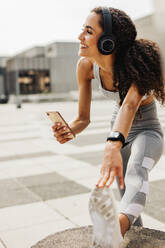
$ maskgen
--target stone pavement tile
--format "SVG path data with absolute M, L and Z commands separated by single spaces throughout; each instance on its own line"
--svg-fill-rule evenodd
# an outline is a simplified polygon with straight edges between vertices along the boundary
M 21 159 L 18 159 L 14 160 L 4 161 L 0 163 L 0 178 L 3 177 L 7 178 L 12 177 L 20 177 L 33 175 L 38 174 L 42 174 L 50 172 L 61 172 L 61 171 L 65 172 L 66 175 L 68 170 L 70 170 L 69 171 L 82 168 L 86 168 L 86 166 L 90 166 L 87 163 L 73 159 L 69 157 L 60 155 L 56 155 L 52 153 L 38 153 L 36 157 L 32 155 L 31 157 L 23 156 L 25 158 Z
M 56 210 L 63 215 L 69 219 L 76 216 L 79 216 L 88 214 L 88 205 L 91 192 L 90 192 L 86 194 L 81 194 L 67 197 L 63 198 L 46 201 L 46 204 L 52 208 Z M 116 199 L 119 200 L 119 196 L 117 190 L 113 190 L 115 194 Z
M 44 201 L 51 199 L 74 195 L 77 194 L 90 192 L 88 188 L 81 185 L 80 184 L 68 179 L 68 178 L 62 176 L 57 173 L 53 172 L 53 173 L 44 174 L 42 175 L 38 175 L 20 178 L 17 178 L 18 182 L 19 182 L 26 187 L 32 192 L 37 195 Z
M 15 163 L 17 162 L 12 160 L 20 160 L 24 159 L 35 158 L 39 157 L 41 161 L 41 157 L 46 156 L 53 156 L 56 154 L 50 151 L 46 151 L 33 153 L 23 154 L 25 153 L 21 154 L 12 154 L 12 155 L 7 152 L 3 153 L 1 150 L 0 157 L 0 161 L 6 162 L 13 161 L 11 162 Z M 0 165 L 0 169 L 1 167 L 2 162 Z
M 8 131 L 3 128 L 0 129 L 0 142 L 5 142 L 9 141 L 11 142 L 15 140 L 30 139 L 34 139 L 36 137 L 40 137 L 40 134 L 39 129 L 33 129 L 35 130 L 31 129 L 33 130 L 29 129 L 22 130 L 21 129 L 19 133 L 18 130 L 15 130 L 10 127 L 10 131 L 9 129 Z
M 107 127 L 103 129 L 101 128 L 96 128 L 88 130 L 88 128 L 86 129 L 81 133 L 80 133 L 78 137 L 87 136 L 94 135 L 103 134 L 104 137 L 105 133 L 106 133 L 107 135 L 110 130 L 110 128 L 107 128 Z
M 3 128 L 5 131 L 21 127 L 29 128 L 31 125 L 31 123 L 29 122 L 24 122 L 19 120 L 14 123 L 9 123 L 8 120 L 9 117 L 7 116 L 6 122 L 0 123 L 0 127 L 1 131 Z M 10 110 L 11 112 L 11 109 Z
M 71 180 L 73 180 L 77 182 L 78 182 L 79 179 L 85 179 L 95 177 L 97 178 L 98 174 L 98 170 L 100 170 L 96 167 L 94 167 L 90 165 L 86 165 L 86 167 L 79 168 L 77 167 L 76 169 L 72 170 L 68 170 L 67 172 L 63 171 L 59 172 L 61 175 L 65 176 Z
M 105 143 L 105 142 L 107 135 L 107 131 L 104 132 L 106 133 L 101 133 L 100 135 L 98 131 L 98 134 L 82 135 L 78 137 L 77 138 L 72 140 L 71 143 L 72 145 L 81 146 L 92 145 L 94 144 Z
M 9 156 L 23 155 L 41 152 L 50 151 L 46 149 L 39 146 L 35 144 L 33 140 L 26 140 L 26 142 L 24 141 L 18 141 L 6 143 L 0 144 L 0 151 L 2 148 L 2 151 L 6 151 L 6 154 Z M 3 157 L 3 153 L 2 156 L 0 153 L 0 158 Z M 37 138 L 36 140 L 38 140 Z
M 18 124 L 14 126 L 10 125 L 1 126 L 0 124 L 0 135 L 5 136 L 7 134 L 13 135 L 16 134 L 18 135 L 19 133 L 19 135 L 30 132 L 31 134 L 31 132 L 36 133 L 38 132 L 38 128 L 33 126 L 35 125 L 33 124 L 29 125 L 31 124 L 24 126 L 26 125 L 21 125 L 21 122 L 18 126 Z
M 73 175 L 74 170 L 79 170 L 85 168 L 83 169 L 87 168 L 88 164 L 81 161 L 75 160 L 73 161 L 75 162 L 70 161 L 70 158 L 67 158 L 68 162 L 63 163 L 61 158 L 61 162 L 59 163 L 58 164 L 55 158 L 54 162 L 47 163 L 45 166 L 53 172 L 53 171 L 64 175 L 65 176 L 67 176 L 67 172 L 71 170 Z M 40 166 L 44 166 L 45 165 L 42 165 Z
M 95 130 L 100 129 L 104 130 L 108 128 L 106 127 L 110 127 L 110 121 L 109 120 L 107 121 L 100 121 L 102 120 L 99 121 L 90 123 L 90 124 L 86 129 L 86 130 L 90 130 L 95 129 Z
M 51 208 L 56 210 L 64 216 L 68 218 L 74 217 L 75 216 L 79 216 L 84 214 L 88 214 L 88 203 L 90 195 L 90 193 L 85 193 L 87 194 L 80 194 L 63 198 L 50 200 L 45 202 Z
M 63 176 L 69 179 L 69 180 L 73 180 L 77 183 L 89 188 L 93 188 L 96 185 L 97 179 L 100 173 L 99 172 L 99 167 L 94 167 L 88 164 L 87 163 L 84 167 L 76 168 L 73 170 L 66 170 L 68 171 L 63 170 L 59 170 L 58 173 L 62 176 Z M 80 161 L 78 161 L 81 163 L 84 163 Z M 76 163 L 76 160 L 75 161 Z
M 164 172 L 165 174 L 165 169 L 159 168 L 160 167 L 156 167 L 150 172 L 149 176 L 149 180 L 150 182 L 154 181 L 158 181 L 164 179 L 165 179 Z M 157 165 L 159 166 L 159 161 Z
M 26 227 L 30 227 L 34 225 L 38 225 L 49 221 L 64 220 L 64 217 L 48 206 L 42 202 L 36 202 L 38 203 L 34 203 L 18 206 L 9 207 L 0 209 L 0 217 L 1 223 L 0 228 L 0 232 L 4 231 L 9 232 L 7 231 L 14 230 L 20 228 Z
M 39 201 L 41 200 L 40 197 L 35 194 L 20 184 L 17 180 L 13 179 L 2 179 L 4 180 L 0 180 L 0 191 L 1 193 L 0 208 L 10 207 L 11 206 L 25 204 Z
M 24 154 L 22 158 L 18 157 L 18 159 L 10 160 L 1 162 L 0 165 L 0 171 L 1 171 L 5 170 L 10 169 L 14 166 L 28 166 L 26 167 L 33 165 L 39 166 L 44 165 L 47 163 L 53 162 L 56 156 L 54 153 L 50 152 L 40 152 L 42 153 L 30 154 L 29 155 L 24 157 Z
M 164 181 L 164 185 L 165 184 L 165 180 L 164 180 L 160 180 L 160 181 L 155 181 L 150 183 L 150 187 L 149 192 L 150 190 L 148 198 L 147 203 L 152 203 L 156 202 L 155 203 L 159 201 L 163 203 L 161 204 L 165 203 L 165 190 L 164 186 L 163 188 L 158 187 L 160 186 L 160 182 L 162 181 L 162 182 Z
M 89 213 L 85 213 L 87 214 L 80 214 L 78 217 L 78 215 L 70 217 L 70 220 L 74 223 L 79 226 L 83 226 L 90 225 L 92 224 L 91 217 L 90 219 Z
M 7 138 L 7 137 L 3 139 L 2 137 L 0 140 L 1 143 L 18 142 L 21 141 L 27 142 L 29 139 L 30 141 L 40 138 L 39 134 L 38 136 L 24 137 L 18 138 L 20 137 L 16 138 L 18 137 L 12 138 Z
M 155 181 L 156 182 L 152 182 L 151 185 L 155 188 L 160 189 L 158 190 L 163 190 L 165 193 L 165 177 L 164 179 Z M 165 201 L 165 198 L 164 199 Z
M 85 178 L 89 178 L 96 177 L 98 174 L 98 170 L 100 170 L 96 167 L 94 167 L 87 163 L 82 161 L 76 160 L 70 157 L 66 156 L 57 156 L 54 160 L 54 162 L 53 163 L 49 163 L 45 166 L 47 167 L 63 176 L 75 181 L 79 179 Z
M 157 182 L 156 180 L 154 183 L 153 181 L 150 187 L 150 192 L 144 212 L 149 215 L 160 221 L 165 223 L 165 190 L 160 190 L 160 189 L 153 186 L 152 185 L 152 184 Z
M 58 184 L 67 182 L 67 178 L 64 177 L 54 172 L 50 173 L 48 173 L 35 175 L 31 176 L 21 177 L 17 178 L 18 182 L 27 187 L 39 186 L 52 185 L 56 183 Z
M 162 155 L 159 161 L 158 160 L 158 164 L 154 165 L 156 166 L 154 167 L 162 170 L 165 170 L 165 155 Z
M 56 140 L 52 139 L 48 139 L 44 138 L 39 141 L 41 142 L 38 142 L 34 141 L 33 143 L 37 142 L 36 143 L 36 144 L 44 149 L 51 151 L 57 154 L 66 155 L 71 154 L 82 153 L 92 151 L 92 152 L 95 151 L 95 152 L 104 150 L 105 146 L 105 143 L 102 142 L 98 144 L 95 144 L 89 145 L 87 141 L 85 146 L 77 146 L 72 144 L 71 141 L 65 144 L 59 144 Z M 77 138 L 75 140 L 79 138 L 77 136 Z
M 0 158 L 3 157 L 1 158 L 5 158 L 9 156 L 10 155 L 7 149 L 5 148 L 7 147 L 3 147 L 0 143 Z M 12 154 L 13 156 L 13 153 Z
M 96 185 L 97 179 L 96 177 L 90 177 L 92 178 L 87 177 L 89 178 L 78 179 L 77 181 L 82 185 L 86 187 L 87 187 L 92 190 Z
M 53 171 L 59 172 L 66 171 L 67 171 L 66 174 L 68 173 L 68 169 L 69 171 L 78 169 L 83 168 L 85 168 L 90 165 L 88 163 L 76 160 L 73 158 L 68 156 L 58 155 L 53 157 L 55 158 L 51 160 L 53 161 L 48 161 L 48 163 L 45 163 L 45 166 L 49 168 Z M 42 164 L 42 161 L 41 162 Z
M 28 227 L 20 228 L 12 230 L 1 232 L 0 231 L 0 236 L 5 243 L 7 247 L 8 248 L 29 248 L 37 242 L 43 239 L 49 235 L 67 229 L 76 227 L 76 225 L 75 225 L 69 221 L 64 219 L 65 220 L 51 220 L 40 224 L 34 225 Z
M 93 190 L 95 187 L 97 181 L 95 177 L 91 178 L 85 179 L 79 179 L 78 181 L 81 185 L 85 185 L 83 186 L 90 188 L 88 189 Z M 113 192 L 115 196 L 116 201 L 120 201 L 121 198 L 120 195 L 118 188 L 117 183 L 115 180 L 111 186 L 112 190 L 113 188 Z
M 141 215 L 142 217 L 144 227 L 151 228 L 152 230 L 152 228 L 157 230 L 164 231 L 165 229 L 165 223 L 161 222 L 154 218 L 150 216 L 143 212 Z
M 100 123 L 105 122 L 105 121 L 110 123 L 111 115 L 113 111 L 113 109 L 111 109 L 109 113 L 109 116 L 105 110 L 104 114 L 102 111 L 100 113 L 99 111 L 96 117 L 96 113 L 93 113 L 93 115 L 91 115 L 91 125 L 94 123 Z M 112 101 L 110 104 L 108 101 L 108 106 L 109 104 L 112 105 Z M 101 103 L 103 103 L 102 101 Z M 104 107 L 103 108 L 104 110 Z
M 0 171 L 0 180 L 7 179 L 9 178 L 9 175 L 2 171 Z
M 0 124 L 0 133 L 1 137 L 9 137 L 10 134 L 10 137 L 14 138 L 15 137 L 19 137 L 23 136 L 24 138 L 24 134 L 26 138 L 29 133 L 29 136 L 34 136 L 34 134 L 39 134 L 39 128 L 33 123 L 35 122 L 31 122 L 31 125 L 25 125 L 21 123 L 21 120 L 20 123 L 14 126 L 13 125 L 9 125 L 1 126 Z
M 43 202 L 44 201 L 51 199 L 59 198 L 67 196 L 72 195 L 83 193 L 85 193 L 89 192 L 89 189 L 81 185 L 74 182 L 75 181 L 71 181 L 67 180 L 69 181 L 65 183 L 56 184 L 58 183 L 42 186 L 37 186 L 29 187 L 30 190 L 42 198 Z
M 17 159 L 5 161 L 0 163 L 0 171 L 2 171 L 5 169 L 11 168 L 14 166 L 31 166 L 32 164 L 38 166 L 45 166 L 45 167 L 50 164 L 53 165 L 53 164 L 58 166 L 64 165 L 67 163 L 68 157 L 66 157 L 62 155 L 56 155 L 55 153 L 48 151 L 42 152 L 29 154 L 27 155 L 18 156 Z M 71 162 L 74 161 L 72 158 Z M 68 165 L 71 166 L 71 164 Z M 67 169 L 67 164 L 66 167 Z
M 5 178 L 10 178 L 21 177 L 30 176 L 38 174 L 43 174 L 48 173 L 52 171 L 51 169 L 45 166 L 34 164 L 36 163 L 32 164 L 24 165 L 23 161 L 22 160 L 22 164 L 14 164 L 12 165 L 14 166 L 1 169 L 1 166 L 0 169 L 0 178 L 1 180 L 3 178 L 3 174 L 7 177 Z M 1 177 L 1 172 L 2 174 L 2 178 Z
M 99 163 L 100 165 L 103 159 L 104 151 L 96 151 L 98 152 L 92 151 L 94 152 L 90 151 L 92 152 L 86 152 L 78 154 L 67 155 L 70 156 L 75 159 L 89 163 L 89 164 L 98 166 Z
M 71 144 L 71 141 L 68 142 L 64 144 L 59 144 L 56 140 L 56 139 L 52 137 L 53 138 L 47 137 L 43 137 L 39 140 L 37 140 L 32 143 L 36 144 L 39 148 L 40 146 L 43 150 L 44 149 L 48 150 L 57 154 L 62 154 L 62 155 L 70 153 L 74 153 L 72 152 L 75 151 L 76 146 Z

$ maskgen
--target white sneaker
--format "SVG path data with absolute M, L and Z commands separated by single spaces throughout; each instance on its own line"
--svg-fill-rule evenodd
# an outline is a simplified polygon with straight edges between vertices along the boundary
M 117 210 L 115 203 L 115 199 L 113 193 L 111 189 L 107 187 L 102 188 L 98 188 L 96 187 L 92 192 L 89 201 L 89 211 L 91 219 L 93 223 L 93 233 L 92 248 L 119 248 L 121 243 L 123 239 L 120 229 L 119 218 Z

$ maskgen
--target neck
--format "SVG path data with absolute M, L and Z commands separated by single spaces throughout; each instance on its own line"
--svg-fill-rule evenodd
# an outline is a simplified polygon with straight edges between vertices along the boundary
M 101 55 L 101 56 L 94 59 L 94 60 L 102 70 L 108 73 L 113 74 L 114 60 L 114 54 L 110 54 L 112 55 Z

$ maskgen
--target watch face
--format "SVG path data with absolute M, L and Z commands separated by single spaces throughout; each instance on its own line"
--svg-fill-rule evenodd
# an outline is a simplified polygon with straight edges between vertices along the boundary
M 111 137 L 118 138 L 119 137 L 119 133 L 117 132 L 112 132 L 111 135 Z
M 111 140 L 112 141 L 121 141 L 124 146 L 125 142 L 125 138 L 124 137 L 120 132 L 116 131 L 112 131 L 110 134 L 110 137 L 107 138 L 107 141 Z

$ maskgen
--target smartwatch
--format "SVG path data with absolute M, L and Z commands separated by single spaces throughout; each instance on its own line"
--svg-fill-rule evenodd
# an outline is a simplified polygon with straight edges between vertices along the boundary
M 122 133 L 121 133 L 117 131 L 112 131 L 110 134 L 110 135 L 107 139 L 108 142 L 109 140 L 112 141 L 121 141 L 124 147 L 125 142 L 125 138 Z

